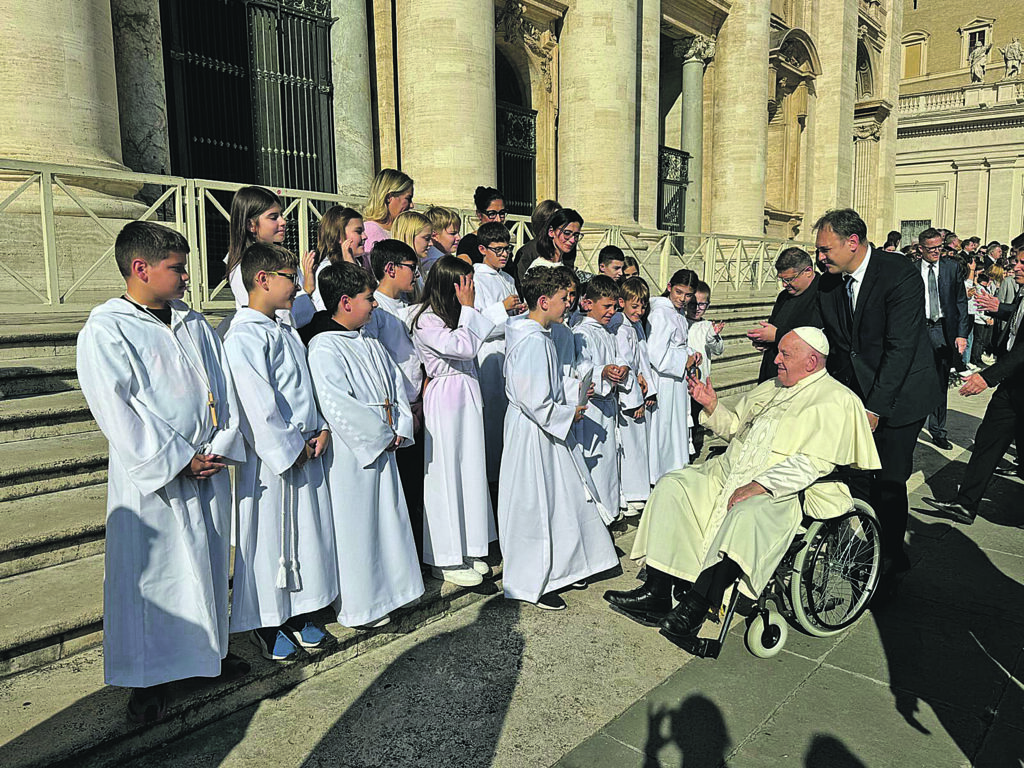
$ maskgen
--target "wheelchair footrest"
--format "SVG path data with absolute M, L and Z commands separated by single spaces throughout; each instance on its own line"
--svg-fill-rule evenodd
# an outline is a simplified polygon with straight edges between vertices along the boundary
M 678 647 L 696 657 L 717 659 L 722 648 L 722 641 L 712 638 L 703 638 L 695 635 L 684 637 L 678 637 L 670 636 L 662 630 L 661 634 Z

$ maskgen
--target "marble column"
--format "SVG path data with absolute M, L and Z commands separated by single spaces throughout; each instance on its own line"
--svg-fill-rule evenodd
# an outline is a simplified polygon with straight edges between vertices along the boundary
M 417 199 L 465 208 L 472 207 L 472 193 L 476 186 L 496 184 L 495 123 L 495 24 L 493 3 L 476 0 L 449 0 L 442 4 L 413 0 L 397 0 L 398 104 L 402 169 L 415 180 Z
M 675 55 L 682 60 L 682 119 L 681 148 L 690 155 L 688 170 L 689 181 L 684 202 L 684 227 L 687 232 L 698 233 L 701 227 L 704 139 L 703 135 L 704 119 L 704 69 L 715 55 L 716 39 L 702 35 L 696 35 L 678 40 L 674 48 Z
M 638 127 L 636 165 L 636 218 L 642 226 L 653 229 L 658 225 L 658 189 L 660 130 L 660 47 L 661 0 L 640 0 L 642 12 L 640 19 L 640 90 L 637 101 L 637 123 Z
M 595 223 L 622 224 L 634 221 L 637 136 L 636 111 L 637 89 L 637 12 L 634 4 L 601 0 L 575 0 L 566 14 L 559 45 L 561 78 L 559 128 L 559 201 L 566 206 L 577 208 L 586 219 Z
M 6 0 L 0 9 L 0 94 L 0 157 L 126 171 L 122 159 L 110 0 Z M 93 180 L 85 183 L 97 193 L 90 201 L 100 216 L 134 213 L 136 205 L 123 205 L 141 185 L 119 182 Z M 62 195 L 54 198 L 59 209 L 64 199 Z
M 365 0 L 332 0 L 332 15 L 340 19 L 332 25 L 330 36 L 334 93 L 334 128 L 337 188 L 340 195 L 367 196 L 374 174 L 374 152 L 371 107 L 370 74 L 367 35 L 367 6 Z
M 767 106 L 769 92 L 770 0 L 748 0 L 742 3 L 735 3 L 719 34 L 715 64 L 714 148 L 712 162 L 712 190 L 711 231 L 719 233 L 747 236 L 764 236 L 765 175 L 768 119 Z

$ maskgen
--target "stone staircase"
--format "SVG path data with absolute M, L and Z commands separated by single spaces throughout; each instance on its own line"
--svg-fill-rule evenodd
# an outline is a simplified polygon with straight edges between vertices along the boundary
M 18 714 L 0 729 L 0 765 L 20 768 L 48 765 L 110 765 L 123 755 L 135 754 L 276 692 L 394 637 L 394 630 L 409 631 L 484 595 L 429 580 L 428 592 L 418 605 L 405 610 L 386 631 L 367 634 L 328 624 L 339 643 L 290 666 L 264 663 L 249 645 L 233 639 L 232 648 L 252 662 L 255 670 L 245 683 L 191 693 L 168 722 L 154 728 L 129 728 L 124 719 L 124 693 L 102 686 L 102 596 L 107 446 L 80 392 L 75 369 L 75 340 L 85 316 L 0 319 L 0 670 L 0 712 Z M 772 297 L 756 296 L 716 301 L 708 317 L 726 320 L 726 355 L 714 361 L 712 378 L 723 395 L 738 393 L 754 385 L 760 360 L 742 334 L 769 313 Z M 98 708 L 95 712 L 81 703 L 87 699 Z

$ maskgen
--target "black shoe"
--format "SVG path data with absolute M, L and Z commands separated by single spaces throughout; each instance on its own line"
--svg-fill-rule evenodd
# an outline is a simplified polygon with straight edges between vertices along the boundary
M 925 501 L 934 508 L 944 513 L 954 522 L 966 525 L 972 524 L 976 516 L 976 512 L 957 502 L 945 502 L 926 498 Z
M 146 688 L 132 688 L 128 703 L 128 717 L 131 722 L 137 724 L 151 724 L 160 722 L 166 718 L 168 706 L 167 684 L 160 684 Z
M 1002 478 L 1015 479 L 1023 479 L 1019 465 L 1010 465 L 997 467 L 993 470 L 993 474 Z
M 683 600 L 663 619 L 659 625 L 662 633 L 674 641 L 696 635 L 706 619 L 709 607 L 707 601 L 702 596 L 696 595 L 692 590 L 685 595 Z
M 556 593 L 549 593 L 540 597 L 538 601 L 534 605 L 541 609 L 551 611 L 558 611 L 567 609 L 567 605 L 563 599 Z
M 953 447 L 952 443 L 945 437 L 933 437 L 933 444 L 939 448 L 943 450 L 951 450 Z
M 606 591 L 603 598 L 609 602 L 613 610 L 646 626 L 658 626 L 660 621 L 671 611 L 671 598 L 667 595 L 656 595 L 652 593 L 646 584 L 629 591 Z

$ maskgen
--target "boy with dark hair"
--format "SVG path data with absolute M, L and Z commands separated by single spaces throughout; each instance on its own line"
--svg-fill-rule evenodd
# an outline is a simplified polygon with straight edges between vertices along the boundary
M 505 323 L 511 315 L 519 314 L 524 308 L 516 294 L 514 278 L 503 270 L 511 254 L 510 233 L 501 222 L 486 222 L 476 232 L 478 248 L 482 261 L 473 265 L 475 290 L 474 306 L 494 325 L 477 354 L 477 360 L 483 405 L 487 478 L 492 487 L 492 498 L 501 462 L 504 420 L 507 403 L 503 370 L 505 350 Z
M 557 591 L 569 586 L 586 587 L 586 578 L 616 566 L 617 557 L 608 532 L 603 527 L 599 496 L 572 433 L 573 424 L 582 418 L 587 405 L 578 405 L 579 398 L 566 402 L 560 363 L 549 332 L 564 317 L 567 295 L 563 278 L 553 268 L 529 271 L 522 287 L 530 314 L 508 322 L 505 367 L 509 397 L 505 428 L 507 443 L 502 456 L 498 506 L 499 534 L 504 561 L 503 586 L 505 597 L 526 601 L 548 610 L 561 610 L 567 606 Z
M 253 640 L 266 660 L 290 660 L 298 654 L 298 646 L 310 648 L 322 646 L 329 635 L 307 615 L 330 604 L 338 595 L 332 515 L 322 460 L 330 435 L 317 407 L 304 347 L 295 328 L 281 322 L 278 312 L 289 310 L 297 290 L 298 258 L 280 245 L 255 243 L 246 249 L 239 265 L 249 304 L 238 310 L 223 343 L 242 409 L 242 430 L 246 440 L 246 460 L 236 474 L 237 526 L 231 621 L 232 632 L 252 631 Z
M 320 276 L 321 293 L 331 318 L 309 342 L 309 362 L 317 398 L 334 436 L 325 455 L 326 474 L 332 500 L 340 595 L 334 604 L 342 626 L 374 628 L 390 623 L 389 612 L 418 598 L 424 589 L 408 513 L 395 458 L 395 450 L 413 440 L 412 416 L 401 373 L 381 343 L 360 331 L 375 313 L 374 279 L 355 264 L 341 263 L 328 267 Z
M 710 304 L 710 287 L 705 281 L 698 281 L 694 288 L 694 300 L 687 305 L 686 315 L 689 327 L 689 346 L 700 355 L 700 361 L 697 366 L 700 381 L 707 382 L 711 374 L 711 358 L 721 356 L 724 352 L 724 341 L 721 335 L 725 322 L 714 322 L 703 318 Z M 701 407 L 691 396 L 690 416 L 693 422 L 691 430 L 691 461 L 701 453 L 704 442 L 705 428 L 697 422 L 696 415 L 700 413 Z
M 625 254 L 618 246 L 612 245 L 605 245 L 599 253 L 598 262 L 599 274 L 609 277 L 617 282 L 621 282 L 625 266 Z
M 592 366 L 595 391 L 583 420 L 575 428 L 588 467 L 591 471 L 602 502 L 611 516 L 605 523 L 613 522 L 620 508 L 627 506 L 622 502 L 620 488 L 619 446 L 616 427 L 620 407 L 633 412 L 644 403 L 635 375 L 617 348 L 614 335 L 609 325 L 617 309 L 620 292 L 614 280 L 606 275 L 597 275 L 586 284 L 581 304 L 584 317 L 574 331 L 581 344 L 581 356 Z
M 222 344 L 203 317 L 181 301 L 187 286 L 186 256 L 190 246 L 179 233 L 153 222 L 131 222 L 122 229 L 115 242 L 115 259 L 126 282 L 125 294 L 95 308 L 77 339 L 77 364 L 82 390 L 103 433 L 110 440 L 104 592 L 104 660 L 106 684 L 134 688 L 127 704 L 131 720 L 151 723 L 166 716 L 167 683 L 184 678 L 244 673 L 249 667 L 236 657 L 228 661 L 228 582 L 231 488 L 225 462 L 245 459 L 235 389 L 224 363 Z
M 550 268 L 554 278 L 558 280 L 558 286 L 567 290 L 566 313 L 550 327 L 550 334 L 556 349 L 556 353 L 561 369 L 566 401 L 577 402 L 581 395 L 580 388 L 592 367 L 582 356 L 582 343 L 567 324 L 567 316 L 577 302 L 578 281 L 573 270 L 564 266 Z M 594 393 L 592 383 L 587 398 Z

